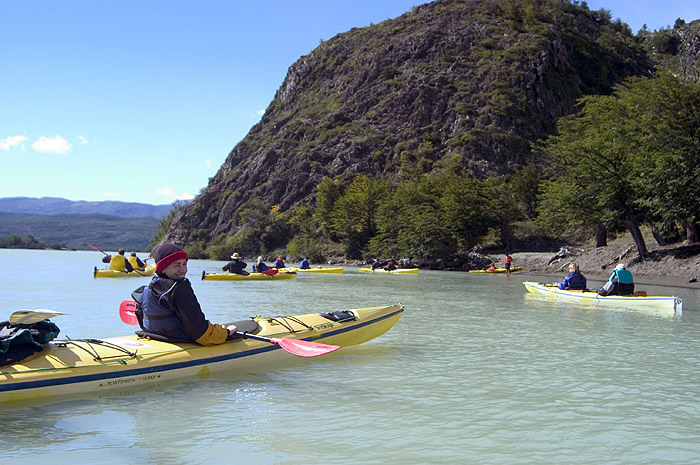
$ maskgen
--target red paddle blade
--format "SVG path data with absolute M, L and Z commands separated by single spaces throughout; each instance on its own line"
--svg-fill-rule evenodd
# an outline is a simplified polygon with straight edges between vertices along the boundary
M 309 341 L 284 338 L 270 338 L 270 341 L 278 345 L 286 351 L 294 355 L 306 357 L 313 357 L 325 354 L 336 350 L 340 348 L 340 346 L 323 344 Z
M 270 269 L 262 271 L 263 274 L 268 274 L 266 275 L 272 276 L 276 275 L 279 271 L 276 269 Z
M 134 301 L 126 300 L 128 301 L 123 301 L 120 305 L 119 311 L 120 317 L 123 322 L 127 324 L 134 325 L 138 325 L 138 317 L 134 314 L 138 304 Z

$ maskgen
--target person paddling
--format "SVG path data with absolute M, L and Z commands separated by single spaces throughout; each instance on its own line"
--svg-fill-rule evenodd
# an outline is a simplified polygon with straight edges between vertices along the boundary
M 229 272 L 241 275 L 250 275 L 244 268 L 248 265 L 242 260 L 237 252 L 234 252 L 231 257 L 232 260 L 225 265 L 221 270 L 225 272 Z
M 118 253 L 110 258 L 110 269 L 125 272 L 132 272 L 134 269 L 125 256 L 125 249 L 119 249 Z
M 264 262 L 262 256 L 259 256 L 257 260 L 256 264 L 253 265 L 253 272 L 261 273 L 270 269 L 269 268 Z
M 128 264 L 129 262 L 134 270 L 144 271 L 145 267 L 145 266 L 144 262 L 139 259 L 136 253 L 137 252 L 131 252 L 130 256 L 128 259 Z
M 605 285 L 597 291 L 599 295 L 634 295 L 634 285 L 632 273 L 629 271 L 623 263 L 618 263 Z

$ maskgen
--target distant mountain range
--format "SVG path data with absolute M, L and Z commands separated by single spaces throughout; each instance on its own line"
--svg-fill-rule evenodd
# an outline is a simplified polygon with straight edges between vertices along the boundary
M 113 251 L 123 248 L 134 251 L 148 251 L 156 233 L 159 229 L 158 220 L 168 215 L 173 205 L 158 205 L 113 201 L 73 201 L 62 198 L 43 197 L 43 198 L 14 197 L 0 199 L 0 238 L 16 235 L 23 237 L 30 235 L 47 245 L 62 244 L 73 249 L 89 249 L 88 242 L 104 250 Z
M 68 214 L 100 214 L 134 218 L 150 217 L 161 218 L 167 216 L 173 206 L 169 204 L 157 205 L 130 202 L 110 201 L 72 201 L 64 198 L 48 197 L 37 198 L 25 197 L 0 198 L 0 211 L 12 213 L 28 213 L 45 215 Z

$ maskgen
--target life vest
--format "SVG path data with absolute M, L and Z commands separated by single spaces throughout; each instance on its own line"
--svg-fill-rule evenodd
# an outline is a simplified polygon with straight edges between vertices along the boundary
M 142 264 L 139 264 L 139 260 L 138 257 L 134 256 L 130 256 L 128 259 L 128 262 L 132 265 L 133 269 L 140 269 L 142 268 Z
M 116 255 L 113 255 L 110 261 L 110 269 L 115 270 L 121 271 L 125 271 L 125 267 L 126 259 L 123 255 L 119 254 L 114 254 Z
M 153 296 L 151 289 L 147 286 L 143 291 L 142 301 L 141 303 L 143 314 L 143 327 L 146 331 L 174 338 L 190 339 L 180 328 L 180 320 L 176 313 L 173 311 L 163 299 L 168 293 L 172 292 L 177 283 L 176 281 L 170 288 L 157 299 Z M 154 278 L 155 283 L 159 278 Z
M 632 275 L 630 271 L 626 269 L 622 269 L 618 270 L 614 270 L 614 273 L 618 282 L 621 283 L 633 283 L 633 279 Z

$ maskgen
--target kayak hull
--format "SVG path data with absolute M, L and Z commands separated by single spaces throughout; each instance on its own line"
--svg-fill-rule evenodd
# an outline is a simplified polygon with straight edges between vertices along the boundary
M 505 273 L 508 271 L 504 268 L 497 268 L 493 270 L 469 270 L 470 273 Z M 510 271 L 513 272 L 522 271 L 524 267 L 520 266 L 515 266 L 517 267 L 511 267 Z
M 675 296 L 649 296 L 643 295 L 623 296 L 615 295 L 603 296 L 599 295 L 594 291 L 573 291 L 560 289 L 556 286 L 527 281 L 523 283 L 528 292 L 536 294 L 545 295 L 551 298 L 568 301 L 593 303 L 597 305 L 613 306 L 631 308 L 647 308 L 664 309 L 672 313 L 682 313 L 682 299 Z
M 0 402 L 6 402 L 108 391 L 185 378 L 206 378 L 212 373 L 234 370 L 268 363 L 289 361 L 295 357 L 275 344 L 251 339 L 240 339 L 213 346 L 202 346 L 195 343 L 174 343 L 143 339 L 134 335 L 117 338 L 59 341 L 52 341 L 43 350 L 19 363 L 0 367 Z M 350 310 L 356 317 L 333 321 L 319 314 L 298 315 L 294 317 L 253 318 L 261 326 L 258 335 L 270 338 L 285 338 L 300 339 L 345 347 L 360 344 L 375 338 L 389 330 L 403 314 L 403 305 Z
M 361 272 L 381 273 L 398 274 L 419 274 L 419 268 L 398 268 L 394 270 L 389 271 L 381 268 L 376 269 L 366 268 L 357 268 Z
M 151 264 L 152 265 L 147 265 L 143 271 L 139 271 L 125 272 L 116 270 L 106 269 L 99 269 L 95 267 L 92 275 L 96 278 L 111 278 L 130 277 L 134 277 L 153 276 L 155 273 L 155 265 Z
M 202 272 L 202 280 L 223 281 L 244 281 L 255 280 L 270 281 L 288 279 L 294 279 L 298 275 L 294 272 L 281 271 L 273 275 L 269 275 L 264 273 L 250 273 L 247 275 L 242 275 L 234 273 L 225 272 L 217 273 L 210 273 Z

